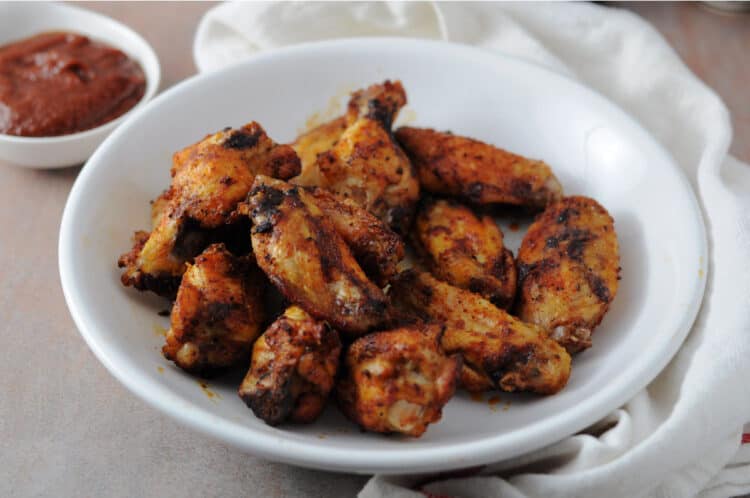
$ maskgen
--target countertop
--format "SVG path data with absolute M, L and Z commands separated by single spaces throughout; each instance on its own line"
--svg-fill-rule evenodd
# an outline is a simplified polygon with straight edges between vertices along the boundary
M 66 308 L 59 282 L 57 263 L 58 228 L 65 200 L 80 167 L 51 171 L 27 170 L 1 165 L 0 249 L 0 334 L 2 357 L 0 369 L 0 496 L 307 496 L 354 496 L 368 477 L 312 471 L 264 461 L 181 427 L 128 392 L 101 366 L 80 337 Z M 653 23 L 676 49 L 687 65 L 722 97 L 732 113 L 735 135 L 731 153 L 750 163 L 750 65 L 745 63 L 750 45 L 750 16 L 716 14 L 697 4 L 651 4 L 623 5 Z M 104 3 L 78 4 L 118 19 L 141 33 L 157 50 L 163 69 L 162 90 L 195 73 L 191 52 L 193 33 L 202 14 L 214 4 L 206 3 Z

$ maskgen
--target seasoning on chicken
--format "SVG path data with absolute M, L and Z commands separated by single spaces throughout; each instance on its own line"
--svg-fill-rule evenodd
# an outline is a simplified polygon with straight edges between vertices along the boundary
M 528 159 L 474 139 L 428 129 L 401 127 L 396 133 L 397 140 L 407 153 L 417 171 L 422 189 L 430 192 L 460 197 L 475 204 L 501 203 L 541 208 L 562 197 L 562 187 L 548 165 L 541 161 Z
M 313 196 L 304 189 L 282 181 L 259 175 L 248 197 L 248 204 L 243 209 L 247 211 L 254 225 L 251 238 L 258 264 L 289 301 L 300 306 L 317 319 L 326 320 L 342 333 L 360 335 L 380 326 L 387 318 L 387 299 L 380 288 L 368 279 L 331 221 L 315 202 Z
M 263 295 L 267 280 L 257 267 L 251 256 L 236 257 L 227 251 L 223 244 L 212 244 L 196 258 L 194 264 L 188 264 L 171 313 L 171 326 L 167 334 L 163 354 L 186 371 L 201 373 L 230 366 L 248 359 L 253 342 L 261 332 L 262 323 L 265 317 Z
M 479 217 L 470 208 L 453 201 L 427 199 L 422 203 L 415 222 L 414 237 L 418 248 L 431 273 L 440 279 L 458 287 L 478 293 L 500 308 L 508 309 L 512 303 L 516 289 L 516 267 L 512 252 L 503 246 L 503 234 L 493 219 L 486 215 Z
M 316 320 L 299 307 L 291 305 L 263 334 L 256 342 L 253 348 L 251 366 L 239 389 L 239 395 L 256 416 L 272 426 L 287 420 L 299 423 L 312 423 L 323 410 L 329 394 L 334 384 L 334 378 L 338 367 L 341 345 L 338 334 L 324 322 Z
M 442 349 L 449 354 L 461 353 L 463 360 L 461 379 L 463 387 L 470 391 L 481 391 L 499 388 L 506 391 L 530 391 L 543 394 L 552 394 L 561 390 L 566 384 L 570 374 L 571 356 L 539 327 L 522 322 L 478 295 L 440 281 L 428 274 L 408 271 L 400 274 L 394 281 L 389 292 L 395 306 L 426 321 L 433 321 L 444 324 L 446 328 L 441 340 Z
M 295 145 L 298 152 L 307 159 L 315 153 L 316 163 L 305 170 L 305 174 L 292 181 L 301 185 L 323 187 L 352 200 L 378 217 L 399 233 L 406 233 L 411 221 L 415 204 L 419 196 L 419 184 L 409 160 L 393 138 L 391 128 L 400 108 L 406 104 L 406 94 L 400 82 L 385 81 L 354 93 L 350 100 L 346 116 L 346 129 L 336 138 L 340 121 L 334 121 L 298 139 Z M 321 152 L 328 144 L 332 144 L 329 150 Z
M 617 292 L 620 267 L 618 243 L 612 217 L 598 202 L 586 197 L 574 196 L 565 198 L 547 208 L 530 227 L 524 238 L 518 254 L 519 272 L 519 292 L 517 306 L 518 315 L 522 320 L 539 325 L 571 353 L 583 350 L 591 346 L 591 336 L 594 329 L 602 320 Z
M 342 198 L 322 188 L 312 187 L 306 189 L 327 218 L 331 221 L 335 229 L 351 249 L 355 258 L 367 275 L 381 287 L 386 285 L 397 272 L 397 266 L 404 256 L 404 245 L 400 237 L 383 222 L 367 211 L 359 206 L 350 199 Z
M 457 356 L 447 357 L 439 350 L 439 343 L 442 327 L 434 324 L 411 326 L 370 334 L 360 338 L 351 345 L 345 356 L 345 375 L 337 386 L 337 397 L 343 412 L 365 430 L 384 433 L 400 433 L 416 437 L 424 433 L 428 425 L 440 420 L 443 407 L 453 395 L 461 362 Z
M 150 233 L 136 232 L 133 249 L 119 258 L 118 265 L 125 268 L 122 278 L 123 284 L 142 290 L 150 290 L 166 297 L 173 298 L 185 269 L 185 263 L 190 261 L 217 238 L 216 230 L 226 230 L 226 225 L 238 220 L 232 214 L 240 201 L 244 200 L 257 174 L 261 174 L 287 179 L 299 173 L 300 162 L 291 146 L 274 144 L 259 124 L 252 122 L 237 130 L 229 128 L 214 134 L 174 154 L 171 187 L 156 199 L 152 207 L 152 229 Z

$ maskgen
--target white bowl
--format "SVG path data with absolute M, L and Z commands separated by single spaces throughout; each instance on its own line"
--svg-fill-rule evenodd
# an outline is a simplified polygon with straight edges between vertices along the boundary
M 143 97 L 135 107 L 118 118 L 92 129 L 72 134 L 52 137 L 24 137 L 0 134 L 0 162 L 31 168 L 57 168 L 80 164 L 87 160 L 99 144 L 120 124 L 155 95 L 160 84 L 160 65 L 154 50 L 142 37 L 130 28 L 103 15 L 67 5 L 54 3 L 40 3 L 0 2 L 0 45 L 47 31 L 70 31 L 83 34 L 121 50 L 140 64 L 146 77 L 146 88 Z
M 59 251 L 61 280 L 68 306 L 81 333 L 100 361 L 131 391 L 182 423 L 260 456 L 310 467 L 351 472 L 409 473 L 468 467 L 518 455 L 561 439 L 597 421 L 645 387 L 674 355 L 692 325 L 704 293 L 707 247 L 700 210 L 687 180 L 666 151 L 631 118 L 604 98 L 577 83 L 535 65 L 465 46 L 404 39 L 357 39 L 315 43 L 265 53 L 236 66 L 186 81 L 164 93 L 112 134 L 93 155 L 73 186 L 62 220 Z M 219 396 L 208 397 L 197 380 L 171 365 L 159 354 L 164 338 L 154 332 L 168 327 L 168 319 L 156 314 L 165 307 L 164 301 L 120 285 L 116 256 L 130 248 L 132 231 L 149 226 L 149 202 L 169 184 L 170 154 L 213 131 L 255 119 L 278 141 L 292 140 L 311 114 L 325 108 L 331 97 L 362 86 L 387 78 L 401 78 L 408 93 L 409 109 L 401 113 L 415 125 L 449 129 L 549 162 L 568 193 L 589 195 L 599 200 L 613 214 L 621 247 L 623 280 L 613 306 L 594 336 L 594 347 L 576 357 L 569 385 L 559 394 L 546 397 L 500 393 L 501 404 L 478 403 L 461 392 L 446 406 L 442 419 L 417 440 L 362 433 L 331 405 L 314 425 L 270 427 L 258 420 L 236 395 L 239 377 L 210 380 L 208 388 Z M 506 229 L 507 240 L 517 246 L 520 233 Z

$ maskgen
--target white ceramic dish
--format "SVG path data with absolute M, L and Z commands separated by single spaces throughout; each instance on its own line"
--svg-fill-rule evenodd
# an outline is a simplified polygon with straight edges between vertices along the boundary
M 427 472 L 472 466 L 509 457 L 550 444 L 593 423 L 647 385 L 673 356 L 692 324 L 702 299 L 707 246 L 700 212 L 688 182 L 665 150 L 628 116 L 601 96 L 570 80 L 531 64 L 464 46 L 403 39 L 359 39 L 317 43 L 266 53 L 232 68 L 193 78 L 166 92 L 111 135 L 94 154 L 72 189 L 62 220 L 59 253 L 62 284 L 70 311 L 85 340 L 105 366 L 133 392 L 182 423 L 260 456 L 310 467 L 351 472 Z M 571 381 L 560 394 L 548 397 L 502 394 L 499 405 L 477 402 L 461 392 L 448 404 L 440 421 L 418 440 L 362 433 L 331 405 L 320 420 L 310 426 L 269 427 L 254 417 L 235 394 L 239 378 L 211 381 L 208 388 L 218 396 L 209 397 L 196 379 L 171 366 L 159 353 L 163 338 L 153 332 L 168 327 L 168 319 L 156 314 L 166 306 L 161 300 L 122 287 L 114 260 L 129 247 L 132 231 L 149 225 L 149 201 L 168 185 L 171 153 L 215 130 L 257 119 L 277 141 L 290 141 L 313 112 L 325 107 L 332 95 L 387 78 L 401 78 L 411 102 L 401 116 L 414 124 L 454 130 L 548 162 L 557 173 L 567 192 L 594 196 L 614 215 L 622 254 L 623 278 L 618 296 L 595 335 L 593 348 L 575 358 Z M 517 245 L 520 233 L 506 230 L 507 238 Z
M 98 145 L 122 122 L 154 96 L 158 89 L 160 80 L 160 67 L 157 56 L 149 44 L 136 32 L 124 25 L 100 14 L 67 5 L 54 3 L 18 2 L 0 2 L 0 45 L 47 31 L 71 31 L 84 34 L 98 41 L 104 42 L 121 50 L 140 63 L 146 77 L 146 90 L 140 102 L 127 113 L 114 120 L 92 129 L 68 135 L 52 137 L 22 137 L 0 134 L 0 162 L 30 168 L 58 168 L 82 163 L 89 158 Z

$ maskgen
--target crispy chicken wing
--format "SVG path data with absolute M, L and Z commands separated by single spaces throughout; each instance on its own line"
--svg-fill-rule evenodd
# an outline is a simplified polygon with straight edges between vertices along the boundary
M 140 290 L 150 290 L 167 297 L 173 297 L 186 264 L 211 242 L 226 234 L 226 225 L 234 221 L 231 215 L 240 201 L 244 200 L 257 173 L 287 179 L 297 174 L 300 169 L 299 160 L 291 147 L 274 143 L 257 123 L 253 122 L 237 130 L 227 129 L 212 135 L 174 154 L 171 187 L 156 199 L 152 206 L 152 233 L 136 232 L 133 249 L 121 257 L 117 264 L 125 269 L 121 279 L 124 285 L 133 286 Z
M 606 210 L 594 200 L 586 197 L 575 196 L 565 198 L 547 208 L 530 227 L 523 241 L 518 253 L 519 277 L 518 316 L 525 321 L 537 324 L 546 330 L 571 353 L 591 347 L 591 332 L 601 321 L 617 292 L 619 275 L 619 249 L 613 219 Z
M 338 367 L 341 344 L 338 334 L 324 322 L 316 320 L 299 307 L 291 305 L 263 334 L 256 342 L 253 348 L 251 366 L 239 389 L 239 395 L 255 415 L 271 425 L 276 425 L 288 419 L 298 423 L 311 423 L 321 414 L 334 383 L 334 378 Z
M 357 261 L 368 276 L 376 283 L 381 286 L 385 286 L 397 272 L 397 264 L 404 258 L 404 245 L 400 237 L 383 222 L 351 200 L 336 195 L 325 189 L 310 186 L 307 190 L 323 213 L 332 223 L 335 229 L 351 249 Z
M 171 325 L 166 337 L 166 344 L 163 348 L 164 355 L 185 370 L 192 372 L 204 372 L 232 365 L 249 358 L 252 343 L 260 333 L 265 314 L 262 296 L 267 280 L 254 263 L 252 256 L 236 257 L 227 251 L 223 244 L 213 244 L 198 256 L 193 264 L 188 264 L 171 313 Z
M 321 177 L 319 168 L 317 168 L 316 163 L 318 155 L 332 149 L 333 147 L 343 134 L 348 125 L 346 116 L 345 115 L 320 125 L 302 134 L 291 145 L 300 158 L 301 162 L 301 172 L 299 176 L 294 182 L 305 185 L 322 185 L 324 181 Z
M 426 264 L 433 275 L 455 286 L 480 294 L 499 307 L 507 309 L 512 303 L 516 288 L 516 267 L 512 252 L 503 246 L 503 234 L 493 219 L 489 216 L 478 217 L 471 209 L 454 201 L 426 199 L 421 205 L 415 224 L 414 236 L 416 244 Z
M 381 289 L 370 281 L 356 261 L 349 248 L 335 229 L 333 224 L 306 190 L 282 181 L 259 175 L 249 195 L 247 208 L 254 225 L 252 233 L 252 246 L 260 266 L 276 286 L 292 303 L 297 304 L 318 319 L 326 320 L 340 331 L 358 335 L 377 327 L 386 320 L 387 300 Z
M 406 327 L 370 334 L 360 338 L 351 345 L 345 357 L 346 374 L 337 387 L 337 397 L 343 412 L 352 420 L 366 430 L 385 433 L 397 432 L 417 437 L 424 433 L 428 425 L 440 420 L 443 407 L 453 395 L 461 360 L 457 357 L 447 357 L 439 350 L 439 338 L 442 332 L 442 326 L 433 324 Z
M 430 192 L 461 197 L 475 204 L 502 203 L 542 208 L 562 196 L 562 188 L 548 165 L 541 161 L 528 159 L 474 139 L 420 128 L 403 127 L 396 131 L 396 139 L 406 151 L 417 171 L 422 188 Z
M 349 103 L 346 118 L 347 127 L 329 150 L 318 152 L 331 141 L 338 131 L 338 121 L 327 124 L 328 128 L 313 133 L 312 137 L 301 137 L 296 144 L 297 149 L 306 159 L 316 154 L 316 163 L 307 170 L 305 175 L 294 180 L 299 185 L 324 187 L 342 196 L 350 198 L 388 224 L 399 233 L 405 233 L 410 223 L 414 206 L 419 196 L 419 185 L 412 167 L 407 157 L 392 137 L 391 126 L 399 110 L 406 102 L 406 95 L 401 83 L 387 81 L 382 84 L 374 85 L 354 93 Z
M 400 274 L 391 285 L 390 294 L 394 304 L 407 312 L 414 312 L 420 319 L 437 321 L 447 326 L 440 342 L 443 349 L 448 354 L 460 353 L 463 358 L 461 380 L 463 387 L 470 391 L 479 391 L 499 388 L 506 391 L 530 391 L 545 394 L 552 394 L 561 390 L 569 379 L 571 358 L 564 348 L 548 337 L 542 329 L 522 322 L 478 295 L 437 280 L 429 274 L 408 271 Z

